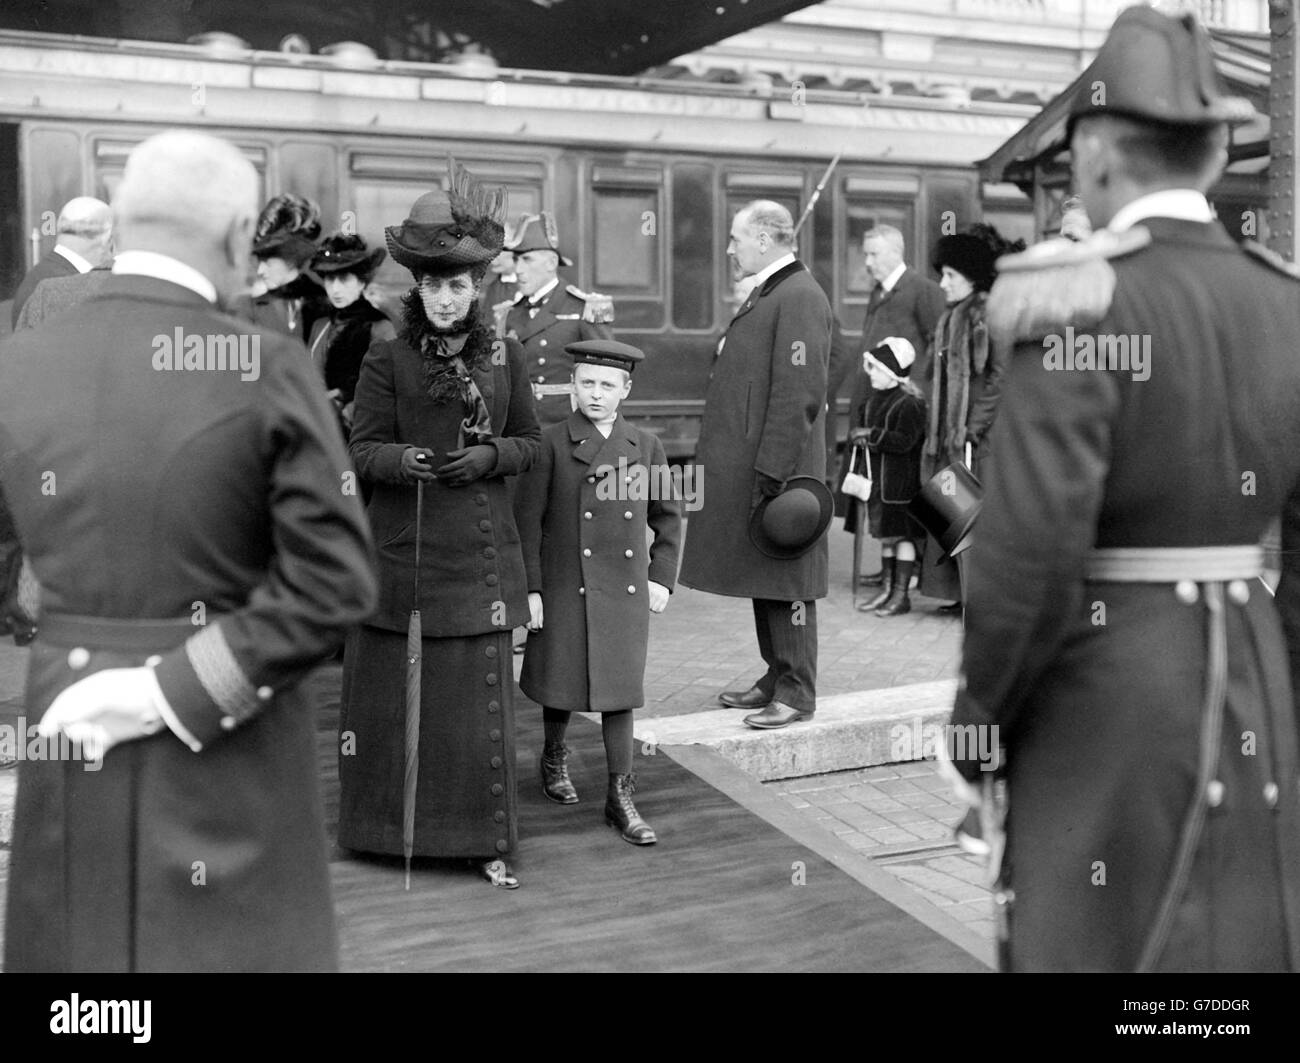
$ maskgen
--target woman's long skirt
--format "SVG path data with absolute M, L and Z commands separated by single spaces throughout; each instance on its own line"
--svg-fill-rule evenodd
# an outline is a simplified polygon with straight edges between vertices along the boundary
M 413 853 L 418 856 L 484 858 L 512 852 L 517 842 L 517 830 L 512 655 L 509 631 L 459 637 L 422 639 L 420 736 Z M 365 626 L 350 636 L 346 651 L 340 719 L 339 771 L 341 787 L 338 843 L 351 850 L 402 855 L 407 663 L 406 635 Z

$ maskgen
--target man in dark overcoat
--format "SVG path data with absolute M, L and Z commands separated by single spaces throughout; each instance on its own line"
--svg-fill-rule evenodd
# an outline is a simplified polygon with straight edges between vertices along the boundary
M 967 630 L 950 746 L 964 779 L 975 785 L 1004 769 L 1007 782 L 1006 847 L 998 899 L 1010 930 L 1003 966 L 1015 970 L 1293 970 L 1300 966 L 1300 810 L 1295 689 L 1287 658 L 1300 638 L 1300 553 L 1286 553 L 1276 603 L 1262 580 L 1261 535 L 1281 515 L 1292 546 L 1300 532 L 1300 359 L 1300 287 L 1293 269 L 1260 248 L 1238 246 L 1215 220 L 1205 196 L 1226 163 L 1227 121 L 1250 114 L 1249 104 L 1221 95 L 1207 38 L 1192 19 L 1137 6 L 1121 13 L 1071 107 L 1069 124 L 1075 181 L 1099 233 L 1089 241 L 1005 259 L 989 302 L 990 327 L 1017 340 L 992 445 L 989 482 L 969 559 Z
M 614 306 L 611 297 L 562 284 L 558 271 L 560 265 L 573 266 L 573 262 L 559 251 L 558 233 L 553 214 L 544 211 L 536 215 L 523 215 L 515 226 L 513 238 L 506 246 L 514 252 L 518 294 L 504 314 L 504 335 L 519 341 L 525 353 L 528 377 L 532 385 L 540 427 L 565 422 L 573 408 L 571 378 L 574 364 L 564 348 L 572 342 L 613 339 Z
M 370 541 L 330 404 L 294 342 L 218 312 L 215 304 L 242 280 L 257 209 L 256 173 L 232 145 L 200 133 L 167 132 L 143 143 L 130 154 L 115 203 L 123 249 L 102 292 L 41 329 L 15 333 L 0 352 L 0 484 L 39 587 L 39 611 L 27 682 L 26 718 L 47 737 L 46 756 L 20 764 L 6 915 L 6 971 L 158 971 L 333 970 L 337 961 L 312 707 L 300 683 L 377 601 Z
M 744 273 L 758 275 L 758 282 L 731 322 L 720 344 L 708 384 L 696 462 L 703 474 L 700 509 L 689 517 L 680 583 L 710 593 L 752 598 L 759 648 L 768 670 L 747 692 L 723 692 L 722 702 L 732 707 L 761 709 L 745 719 L 752 727 L 775 728 L 813 717 L 817 652 L 816 601 L 827 593 L 827 542 L 821 534 L 810 550 L 795 558 L 774 558 L 761 551 L 749 537 L 750 518 L 763 498 L 779 496 L 790 477 L 824 478 L 826 393 L 832 317 L 828 301 L 809 271 L 794 257 L 793 222 L 785 208 L 771 201 L 754 201 L 735 215 L 728 250 Z

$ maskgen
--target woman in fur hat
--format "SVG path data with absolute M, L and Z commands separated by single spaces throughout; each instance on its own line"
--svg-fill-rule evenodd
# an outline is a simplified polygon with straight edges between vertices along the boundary
M 258 323 L 296 336 L 305 343 L 317 318 L 328 314 L 328 304 L 321 286 L 306 270 L 316 252 L 321 231 L 319 207 L 312 201 L 293 193 L 284 193 L 270 200 L 259 217 L 254 235 L 253 249 L 259 282 L 253 297 L 253 319 Z
M 1008 352 L 991 343 L 985 321 L 985 302 L 996 275 L 995 262 L 1001 254 L 1023 249 L 1023 242 L 1007 244 L 990 225 L 980 224 L 963 233 L 941 237 L 931 258 L 948 304 L 936 327 L 932 343 L 932 380 L 927 433 L 922 455 L 921 483 L 927 481 L 936 471 L 955 463 L 966 463 L 968 445 L 972 453 L 971 469 L 978 478 L 987 453 L 987 434 L 995 418 Z M 922 594 L 952 602 L 946 609 L 959 612 L 961 592 L 956 560 L 947 556 L 933 538 L 927 539 L 920 588 Z
M 453 168 L 450 192 L 434 191 L 418 198 L 404 224 L 385 230 L 389 252 L 417 281 L 403 301 L 405 317 L 397 339 L 374 344 L 364 360 L 356 390 L 350 450 L 359 475 L 373 488 L 367 508 L 376 544 L 380 579 L 380 607 L 347 645 L 341 711 L 339 844 L 352 850 L 402 854 L 408 616 L 419 608 L 422 624 L 419 760 L 415 790 L 414 855 L 470 858 L 495 887 L 519 885 L 505 860 L 517 843 L 517 827 L 511 631 L 529 621 L 525 570 L 506 478 L 529 469 L 539 452 L 540 435 L 522 349 L 514 339 L 497 340 L 477 298 L 484 275 L 503 242 L 503 196 L 486 196 L 458 166 Z
M 311 269 L 321 280 L 331 309 L 328 317 L 319 319 L 312 330 L 309 343 L 310 356 L 339 412 L 345 436 L 350 432 L 355 390 L 363 359 L 372 342 L 393 340 L 397 333 L 385 315 L 362 295 L 386 254 L 383 248 L 368 249 L 363 239 L 355 235 L 336 234 L 326 240 L 311 262 Z

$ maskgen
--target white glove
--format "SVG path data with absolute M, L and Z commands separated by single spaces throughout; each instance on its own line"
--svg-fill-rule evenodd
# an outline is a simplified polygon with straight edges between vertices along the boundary
M 62 691 L 54 700 L 38 724 L 38 733 L 44 737 L 53 737 L 61 731 L 87 751 L 88 759 L 97 760 L 116 744 L 155 734 L 166 726 L 160 706 L 165 700 L 151 667 L 105 669 L 80 680 Z

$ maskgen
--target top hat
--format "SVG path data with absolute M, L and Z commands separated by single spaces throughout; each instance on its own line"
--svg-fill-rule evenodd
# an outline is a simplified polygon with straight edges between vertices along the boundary
M 946 555 L 956 556 L 971 545 L 970 533 L 982 507 L 983 489 L 979 481 L 965 464 L 957 462 L 935 472 L 908 504 L 908 511 L 937 542 Z
M 500 188 L 490 193 L 476 183 L 464 168 L 448 159 L 449 190 L 436 189 L 420 196 L 412 206 L 408 218 L 399 226 L 385 228 L 385 238 L 388 250 L 394 260 L 415 274 L 455 270 L 489 263 L 501 250 L 503 239 L 504 192 Z
M 762 500 L 750 518 L 749 539 L 762 554 L 777 559 L 795 559 L 808 552 L 824 534 L 834 514 L 834 497 L 824 481 L 813 476 L 795 476 L 788 480 L 780 494 Z
M 1078 118 L 1094 114 L 1112 113 L 1137 119 L 1175 125 L 1203 126 L 1250 121 L 1257 113 L 1247 99 L 1224 95 L 1216 69 L 1209 38 L 1192 13 L 1169 16 L 1149 6 L 1137 5 L 1121 11 L 1093 62 L 1083 73 L 1069 111 L 1066 133 L 1067 141 Z
M 259 258 L 280 257 L 298 268 L 303 268 L 316 252 L 321 228 L 319 220 L 319 207 L 312 201 L 294 193 L 284 193 L 270 200 L 259 216 L 252 245 L 252 253 Z
M 583 363 L 608 366 L 621 369 L 631 373 L 637 364 L 644 359 L 644 353 L 634 346 L 611 340 L 583 340 L 568 344 L 564 348 L 566 352 L 572 355 L 574 364 Z
M 384 248 L 367 249 L 364 239 L 354 235 L 336 235 L 327 239 L 320 247 L 311 263 L 311 269 L 320 276 L 345 273 L 351 273 L 362 279 L 371 277 L 386 255 Z
M 932 258 L 934 268 L 938 273 L 946 266 L 965 276 L 972 284 L 976 290 L 986 292 L 992 287 L 996 274 L 995 264 L 997 256 L 987 241 L 975 235 L 966 232 L 942 237 L 936 245 Z
M 505 246 L 516 254 L 521 254 L 534 250 L 549 250 L 556 253 L 562 266 L 570 267 L 573 265 L 573 261 L 561 253 L 558 247 L 558 231 L 553 212 L 543 211 L 537 214 L 522 214 L 514 228 L 512 237 Z

